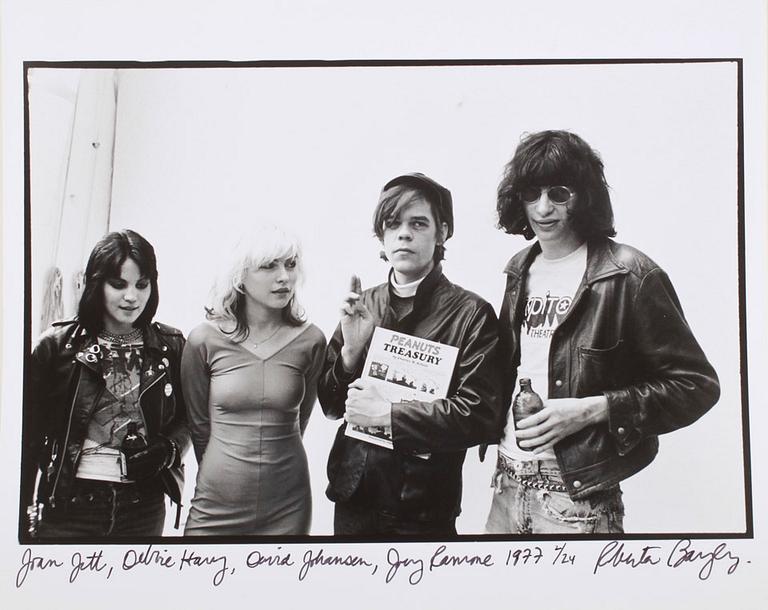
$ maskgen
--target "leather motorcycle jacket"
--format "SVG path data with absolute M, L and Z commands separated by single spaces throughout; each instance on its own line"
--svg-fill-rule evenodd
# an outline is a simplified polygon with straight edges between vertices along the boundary
M 609 239 L 600 239 L 588 243 L 586 270 L 568 312 L 552 335 L 549 358 L 549 398 L 584 397 L 602 394 L 607 398 L 609 413 L 607 422 L 588 426 L 555 444 L 555 454 L 570 496 L 574 499 L 582 499 L 595 492 L 612 486 L 641 470 L 653 460 L 658 450 L 658 436 L 693 423 L 717 402 L 720 390 L 717 376 L 687 324 L 678 298 L 666 273 L 642 252 Z M 507 282 L 500 318 L 500 337 L 504 385 L 504 403 L 509 409 L 520 361 L 520 329 L 524 314 L 527 271 L 541 249 L 536 242 L 513 257 L 505 269 Z M 499 432 L 504 429 L 506 415 L 499 423 Z
M 389 282 L 364 291 L 361 299 L 373 316 L 377 326 L 458 347 L 459 351 L 447 397 L 428 402 L 411 400 L 392 404 L 393 451 L 345 435 L 346 423 L 339 427 L 329 459 L 327 497 L 336 502 L 349 502 L 385 511 L 399 518 L 427 521 L 454 519 L 460 512 L 462 466 L 467 448 L 490 440 L 495 435 L 495 425 L 501 416 L 500 385 L 496 355 L 497 338 L 497 318 L 491 306 L 480 297 L 453 284 L 442 273 L 441 266 L 437 264 L 418 287 L 411 312 L 398 321 L 392 307 Z M 324 412 L 331 419 L 343 418 L 348 384 L 361 376 L 367 348 L 354 372 L 346 373 L 341 362 L 342 334 L 339 326 L 330 340 L 318 387 L 318 397 Z M 425 460 L 416 454 L 430 454 Z
M 96 338 L 75 320 L 56 323 L 41 336 L 28 361 L 24 407 L 24 420 L 22 470 L 22 499 L 27 506 L 33 502 L 35 481 L 38 469 L 41 473 L 36 501 L 52 507 L 70 498 L 80 455 L 92 413 L 106 387 L 102 374 L 102 355 Z M 184 478 L 182 456 L 189 446 L 190 440 L 180 382 L 180 358 L 185 339 L 179 330 L 154 321 L 143 329 L 144 345 L 139 403 L 148 436 L 162 436 L 174 442 L 178 448 L 175 462 L 159 473 L 166 492 L 176 504 L 180 504 Z

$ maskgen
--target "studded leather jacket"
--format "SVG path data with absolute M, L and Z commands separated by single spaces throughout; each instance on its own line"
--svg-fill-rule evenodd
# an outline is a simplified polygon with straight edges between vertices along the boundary
M 687 324 L 679 301 L 666 273 L 644 254 L 633 248 L 607 239 L 589 242 L 586 270 L 568 312 L 552 335 L 549 362 L 549 398 L 559 398 L 604 395 L 608 400 L 609 421 L 587 427 L 557 443 L 554 448 L 563 479 L 572 498 L 581 499 L 596 491 L 612 486 L 647 466 L 658 452 L 658 436 L 693 423 L 717 402 L 720 390 L 717 376 Z M 516 372 L 520 362 L 520 331 L 525 305 L 525 285 L 528 269 L 541 248 L 537 242 L 513 256 L 506 268 L 507 282 L 500 318 L 500 338 L 504 384 L 504 403 L 508 408 L 515 388 Z M 499 436 L 506 421 L 506 416 L 499 423 Z
M 467 448 L 491 440 L 495 432 L 495 422 L 501 417 L 500 386 L 496 356 L 497 334 L 497 318 L 491 306 L 480 297 L 451 283 L 442 273 L 441 266 L 437 264 L 418 287 L 411 313 L 398 320 L 391 305 L 389 282 L 364 291 L 361 299 L 373 316 L 378 326 L 457 347 L 459 351 L 447 398 L 430 401 L 405 401 L 392 404 L 392 431 L 394 450 L 383 448 L 345 435 L 346 424 L 340 425 L 328 462 L 329 485 L 326 494 L 334 502 L 349 502 L 384 511 L 399 518 L 426 521 L 449 520 L 459 515 L 462 486 L 462 466 Z M 357 371 L 347 374 L 341 364 L 340 352 L 343 344 L 341 329 L 337 328 L 327 348 L 326 359 L 318 385 L 318 397 L 324 412 L 329 418 L 336 419 L 343 417 L 349 383 L 360 376 L 367 352 L 362 356 Z M 415 454 L 429 454 L 428 460 Z
M 92 412 L 106 386 L 102 376 L 101 363 L 102 353 L 95 338 L 75 320 L 56 323 L 41 336 L 27 363 L 24 409 L 22 471 L 22 500 L 26 506 L 33 503 L 35 480 L 39 469 L 41 474 L 36 501 L 51 506 L 70 497 L 79 458 Z M 144 328 L 144 351 L 139 402 L 148 436 L 160 435 L 175 442 L 179 450 L 174 463 L 160 472 L 164 488 L 173 501 L 179 504 L 184 475 L 181 457 L 188 447 L 190 440 L 180 383 L 179 368 L 184 339 L 180 330 L 155 322 Z

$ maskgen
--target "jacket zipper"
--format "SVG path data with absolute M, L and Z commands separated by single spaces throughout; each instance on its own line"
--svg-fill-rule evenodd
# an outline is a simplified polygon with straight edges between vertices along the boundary
M 142 398 L 145 393 L 158 382 L 166 376 L 166 372 L 164 371 L 159 375 L 146 387 L 140 392 L 137 402 L 143 418 L 147 434 L 148 438 L 150 434 L 147 418 L 142 405 Z
M 71 430 L 71 424 L 80 384 L 80 378 L 78 378 L 78 382 L 71 407 L 69 419 L 63 449 L 62 457 L 56 477 L 55 481 L 50 493 L 49 500 L 51 506 L 55 507 L 55 490 L 58 483 L 68 447 L 68 443 Z M 98 403 L 106 387 L 102 386 L 91 404 L 91 408 L 89 414 L 89 418 L 94 406 Z M 79 460 L 80 455 L 82 451 L 82 444 L 76 454 L 73 463 L 73 468 L 75 468 Z
M 68 423 L 64 444 L 62 448 L 63 453 L 53 486 L 49 494 L 49 503 L 52 508 L 55 507 L 55 490 L 58 483 L 66 454 L 71 428 L 71 424 L 73 416 L 75 403 L 79 392 L 81 379 L 78 375 L 78 380 L 75 392 L 73 396 Z M 80 452 L 78 449 L 78 456 Z
M 70 413 L 63 448 L 64 454 L 66 454 L 71 429 L 71 425 L 74 412 L 75 402 L 78 396 L 81 379 L 79 378 L 70 408 Z M 55 491 L 58 484 L 63 466 L 63 462 L 66 456 L 62 454 L 62 460 L 59 466 L 54 483 L 49 495 L 49 504 L 52 508 L 55 507 Z M 145 414 L 141 404 L 141 400 L 145 392 L 163 378 L 166 374 L 165 371 L 160 375 L 141 392 L 138 398 L 138 403 L 141 410 L 145 425 L 147 428 L 147 434 L 149 437 L 149 431 Z M 75 459 L 76 464 L 82 448 L 78 450 Z M 101 390 L 94 401 L 97 402 L 101 395 Z

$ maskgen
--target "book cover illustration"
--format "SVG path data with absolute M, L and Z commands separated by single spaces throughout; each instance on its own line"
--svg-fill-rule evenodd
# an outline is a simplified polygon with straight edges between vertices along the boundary
M 361 377 L 377 385 L 382 395 L 392 403 L 408 400 L 429 401 L 447 397 L 459 348 L 403 333 L 376 327 L 373 334 Z M 367 427 L 347 425 L 345 435 L 393 450 L 391 427 Z

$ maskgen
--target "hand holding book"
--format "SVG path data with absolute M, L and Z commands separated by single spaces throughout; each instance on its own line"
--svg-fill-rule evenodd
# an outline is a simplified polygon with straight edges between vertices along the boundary
M 383 396 L 378 387 L 365 378 L 360 378 L 349 384 L 346 406 L 345 420 L 351 424 L 364 427 L 378 427 L 383 426 L 391 428 L 391 402 Z
M 409 401 L 430 402 L 447 397 L 459 348 L 393 330 L 376 327 L 373 333 L 361 377 L 349 385 L 345 417 L 348 423 L 345 435 L 393 450 L 392 431 L 392 410 L 395 402 L 408 408 Z M 425 453 L 416 455 L 426 459 L 429 454 Z

